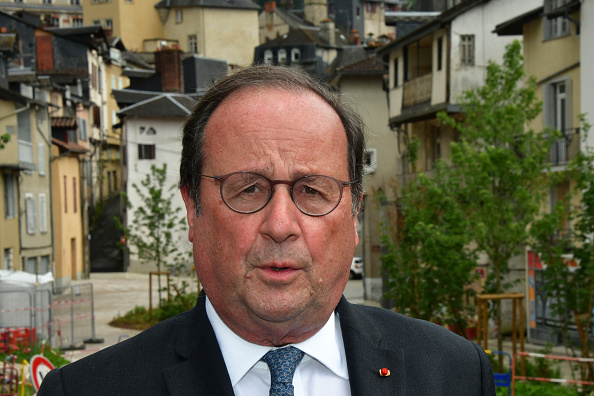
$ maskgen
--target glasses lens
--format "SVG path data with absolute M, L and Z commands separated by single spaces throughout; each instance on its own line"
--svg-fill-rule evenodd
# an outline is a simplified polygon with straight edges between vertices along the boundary
M 341 196 L 341 188 L 337 182 L 329 177 L 321 176 L 309 176 L 301 179 L 296 183 L 293 189 L 293 198 L 295 203 L 301 211 L 311 215 L 321 215 L 326 214 L 334 209 L 339 203 Z
M 271 185 L 267 179 L 259 175 L 251 173 L 238 173 L 230 176 L 226 179 L 222 185 L 222 197 L 226 204 L 233 210 L 244 213 L 250 213 L 258 210 L 265 206 L 271 193 Z

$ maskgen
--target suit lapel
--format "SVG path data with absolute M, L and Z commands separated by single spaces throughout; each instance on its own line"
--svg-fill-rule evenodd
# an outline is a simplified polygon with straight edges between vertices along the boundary
M 196 305 L 180 330 L 176 346 L 176 352 L 184 361 L 163 371 L 163 375 L 170 395 L 206 394 L 211 395 L 233 396 L 233 391 L 225 363 L 214 332 L 206 314 L 204 294 L 200 294 Z
M 384 395 L 393 394 L 404 396 L 406 392 L 404 354 L 401 349 L 390 347 L 385 341 L 382 334 L 375 326 L 371 320 L 367 320 L 363 311 L 358 310 L 343 297 L 337 308 L 340 321 L 347 361 L 351 391 L 352 396 Z M 379 372 L 383 367 L 390 370 L 390 376 L 381 376 Z

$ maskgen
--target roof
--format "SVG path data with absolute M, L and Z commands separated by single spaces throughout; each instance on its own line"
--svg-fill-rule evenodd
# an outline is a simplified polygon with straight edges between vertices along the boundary
M 313 24 L 307 21 L 301 17 L 295 14 L 294 10 L 288 10 L 281 8 L 275 8 L 274 13 L 278 15 L 282 19 L 289 25 L 291 29 L 298 29 L 304 26 L 313 26 Z
M 89 151 L 88 149 L 75 143 L 71 142 L 65 142 L 56 138 L 52 137 L 52 144 L 54 144 L 60 147 L 61 149 L 75 153 L 85 153 Z
M 389 44 L 382 47 L 377 51 L 378 55 L 382 56 L 394 50 L 408 45 L 417 41 L 431 33 L 440 29 L 445 25 L 449 24 L 453 20 L 464 13 L 477 6 L 490 1 L 491 0 L 467 0 L 443 12 L 434 19 Z
M 99 25 L 88 25 L 86 26 L 64 28 L 50 27 L 44 29 L 44 30 L 51 33 L 85 45 L 91 48 L 97 48 L 97 39 L 107 39 L 103 28 Z
M 146 98 L 120 110 L 117 115 L 128 115 L 146 117 L 180 117 L 184 118 L 191 114 L 192 110 L 198 99 L 199 95 L 189 95 L 169 93 L 152 92 L 148 92 L 151 96 Z M 124 90 L 119 92 L 120 95 L 125 95 Z M 118 104 L 121 102 L 118 99 Z
M 75 117 L 51 117 L 51 124 L 52 128 L 76 128 L 77 126 L 77 122 Z
M 163 8 L 186 7 L 205 7 L 218 8 L 241 9 L 248 9 L 259 10 L 260 6 L 251 0 L 163 0 L 156 4 L 155 3 L 155 8 Z
M 442 12 L 428 12 L 406 11 L 386 11 L 385 16 L 386 24 L 391 24 L 401 22 L 428 22 L 434 19 L 439 16 Z
M 535 19 L 539 18 L 543 15 L 544 11 L 544 7 L 542 6 L 537 8 L 511 19 L 496 26 L 493 32 L 501 36 L 514 35 L 523 35 L 523 25 Z
M 352 75 L 357 74 L 384 74 L 388 71 L 388 66 L 386 62 L 384 62 L 377 58 L 375 54 L 373 54 L 365 58 L 358 60 L 348 65 L 341 67 L 337 68 L 337 70 L 340 74 L 344 75 L 348 74 Z
M 277 38 L 269 41 L 259 46 L 258 48 L 274 48 L 284 46 L 292 46 L 301 45 L 309 43 L 314 43 L 321 46 L 329 46 L 329 42 L 322 38 L 320 27 L 306 27 L 304 26 L 292 31 Z M 339 29 L 335 27 L 335 39 L 336 47 L 343 47 L 351 44 L 349 40 L 343 32 Z
M 14 91 L 13 91 L 0 87 L 0 98 L 2 99 L 11 101 L 23 104 L 30 103 L 41 104 L 41 102 L 35 100 L 24 96 Z

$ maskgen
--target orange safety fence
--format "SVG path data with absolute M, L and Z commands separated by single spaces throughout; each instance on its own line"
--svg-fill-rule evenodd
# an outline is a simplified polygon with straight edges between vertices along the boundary
M 584 363 L 594 363 L 594 358 L 582 358 L 561 356 L 538 353 L 522 352 L 518 352 L 513 356 L 512 367 L 512 396 L 514 396 L 514 392 L 515 380 L 527 380 L 545 382 L 558 383 L 562 384 L 564 383 L 571 384 L 594 385 L 594 382 L 588 381 L 573 380 L 558 378 L 552 378 L 532 377 L 515 375 L 515 369 L 517 360 L 517 356 L 523 356 L 547 359 L 570 361 Z

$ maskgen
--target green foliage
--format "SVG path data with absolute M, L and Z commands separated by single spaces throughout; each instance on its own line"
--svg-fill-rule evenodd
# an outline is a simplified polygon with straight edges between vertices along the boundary
M 168 190 L 164 186 L 166 179 L 167 164 L 165 162 L 161 168 L 151 164 L 151 171 L 142 182 L 140 186 L 133 184 L 134 189 L 140 198 L 141 203 L 134 211 L 134 215 L 127 229 L 116 217 L 114 220 L 119 229 L 123 231 L 127 241 L 125 246 L 138 256 L 142 263 L 154 263 L 159 272 L 166 268 L 178 274 L 189 272 L 190 252 L 182 252 L 178 247 L 176 238 L 178 233 L 187 229 L 185 218 L 180 207 L 173 207 L 172 202 L 176 185 L 171 186 Z M 132 207 L 127 195 L 123 192 L 128 208 Z M 160 302 L 162 288 L 158 277 Z
M 522 253 L 522 247 L 529 241 L 528 226 L 535 220 L 544 197 L 544 187 L 542 173 L 547 164 L 547 150 L 557 136 L 549 131 L 534 132 L 529 126 L 541 111 L 541 103 L 536 96 L 536 82 L 534 78 L 525 79 L 521 46 L 517 40 L 507 46 L 502 65 L 489 61 L 485 85 L 475 90 L 465 92 L 461 104 L 464 110 L 464 118 L 459 120 L 443 112 L 438 114 L 438 119 L 460 132 L 460 141 L 451 144 L 452 177 L 460 181 L 457 194 L 464 203 L 464 210 L 472 231 L 472 241 L 476 246 L 476 250 L 485 254 L 492 266 L 487 278 L 485 292 L 501 294 L 513 285 L 505 280 L 509 271 L 508 262 L 514 256 Z M 496 320 L 501 323 L 501 306 L 498 302 L 495 307 Z M 498 335 L 498 349 L 502 348 L 501 331 Z
M 10 135 L 6 133 L 1 135 L 0 136 L 0 149 L 4 149 L 5 148 L 5 144 L 9 142 L 10 140 Z
M 110 326 L 142 330 L 144 330 L 159 322 L 186 311 L 195 305 L 198 295 L 195 293 L 184 293 L 167 300 L 163 300 L 161 306 L 152 310 L 151 315 L 145 307 L 137 306 L 132 310 L 121 316 L 119 315 L 110 322 Z
M 572 387 L 564 386 L 552 383 L 536 382 L 521 382 L 517 381 L 515 384 L 515 395 L 520 396 L 577 396 L 580 394 Z M 497 396 L 507 396 L 508 392 L 507 388 L 497 388 L 496 393 Z
M 400 202 L 404 218 L 401 232 L 396 243 L 383 231 L 383 242 L 388 248 L 382 260 L 388 276 L 388 289 L 387 296 L 394 300 L 396 311 L 418 318 L 453 324 L 463 336 L 463 330 L 469 325 L 468 320 L 474 317 L 474 308 L 468 304 L 469 298 L 476 292 L 468 286 L 475 280 L 476 276 L 473 271 L 476 258 L 474 254 L 466 245 L 471 236 L 469 226 L 459 199 L 453 192 L 456 180 L 447 177 L 448 169 L 445 164 L 439 164 L 434 179 L 420 173 L 416 183 L 410 183 L 406 186 Z
M 563 334 L 566 347 L 573 349 L 573 344 L 567 344 L 569 327 L 579 326 L 585 334 L 589 334 L 593 317 L 594 273 L 594 244 L 592 238 L 594 234 L 594 149 L 586 145 L 590 125 L 582 117 L 582 149 L 575 159 L 560 176 L 561 180 L 569 180 L 573 185 L 567 197 L 558 201 L 551 211 L 533 224 L 531 231 L 533 247 L 546 267 L 543 273 L 544 279 L 544 289 L 551 302 L 552 313 L 559 319 L 559 328 Z M 588 337 L 581 337 L 581 354 L 586 357 L 590 350 Z M 582 380 L 594 380 L 594 374 L 582 367 L 580 372 Z M 578 266 L 568 266 L 565 259 L 572 256 Z M 572 226 L 570 230 L 566 229 L 568 224 Z

